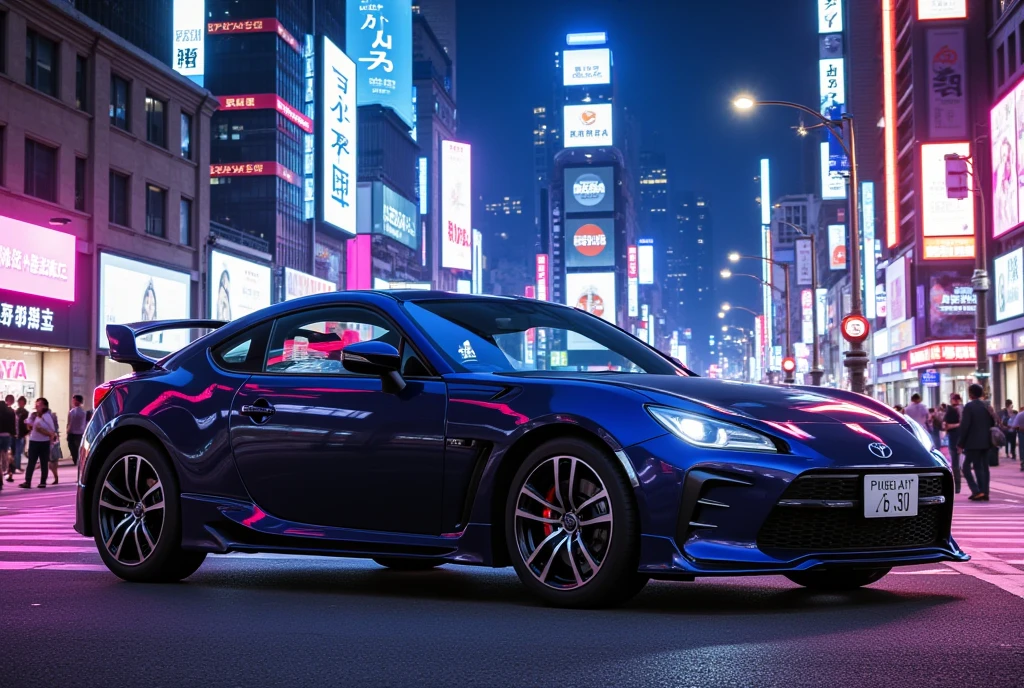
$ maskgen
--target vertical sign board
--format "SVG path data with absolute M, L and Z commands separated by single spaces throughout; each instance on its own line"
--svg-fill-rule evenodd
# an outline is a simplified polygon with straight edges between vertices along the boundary
M 464 143 L 446 140 L 441 143 L 442 168 L 441 201 L 441 265 L 445 268 L 468 270 L 472 269 L 472 237 L 470 228 L 472 223 L 471 164 L 471 146 Z
M 845 111 L 845 68 L 843 24 L 843 0 L 818 0 L 819 48 L 819 110 L 824 117 L 837 121 Z M 821 167 L 822 199 L 842 199 L 846 197 L 845 183 L 839 172 L 849 170 L 849 161 L 834 134 L 826 131 L 826 140 L 822 145 Z
M 928 29 L 926 39 L 930 81 L 929 100 L 929 134 L 932 139 L 967 138 L 967 93 L 965 33 L 963 27 Z
M 846 225 L 828 225 L 828 234 L 829 262 L 831 270 L 845 270 L 847 266 Z
M 870 181 L 861 182 L 861 191 L 863 250 L 863 259 L 862 263 L 864 267 L 863 275 L 864 289 L 863 300 L 865 316 L 869 321 L 876 317 L 876 306 L 874 297 L 876 284 L 875 235 L 875 220 L 874 183 Z
M 801 323 L 802 327 L 801 332 L 802 336 L 801 339 L 804 344 L 813 344 L 813 329 L 814 293 L 812 289 L 803 289 L 801 292 Z
M 322 130 L 320 152 L 322 163 L 321 182 L 322 221 L 349 235 L 356 234 L 357 139 L 356 72 L 354 62 L 325 35 L 322 53 L 320 118 Z
M 316 207 L 316 192 L 315 188 L 316 164 L 316 138 L 314 129 L 312 133 L 303 134 L 304 214 L 304 220 L 315 219 Z M 309 121 L 315 122 L 316 73 L 315 38 L 312 34 L 305 34 L 303 54 L 305 87 L 304 92 L 304 114 Z
M 760 185 L 762 237 L 762 257 L 766 260 L 762 261 L 762 279 L 765 283 L 762 287 L 762 311 L 765 316 L 764 325 L 765 338 L 769 346 L 773 339 L 773 306 L 772 291 L 769 286 L 772 282 L 772 272 L 771 265 L 768 261 L 772 258 L 771 237 L 771 200 L 770 177 L 770 164 L 768 159 L 760 159 Z M 768 362 L 766 357 L 765 364 L 767 370 Z
M 358 62 L 358 105 L 378 104 L 393 109 L 410 129 L 414 126 L 412 60 L 412 0 L 377 0 L 373 2 L 351 0 L 346 3 L 346 50 Z
M 799 286 L 807 286 L 812 285 L 813 277 L 813 269 L 812 262 L 814 258 L 812 254 L 810 238 L 803 238 L 795 240 L 796 258 L 796 284 Z
M 205 41 L 206 15 L 205 0 L 174 0 L 172 16 L 173 31 L 172 50 L 172 63 L 175 71 L 202 85 L 205 68 Z
M 472 294 L 483 294 L 482 285 L 483 258 L 482 249 L 482 231 L 473 228 L 473 233 L 472 254 L 473 258 L 472 263 Z
M 639 266 L 638 247 L 634 245 L 630 245 L 627 249 L 627 277 L 628 317 L 637 317 L 639 312 L 638 303 L 638 286 Z
M 548 254 L 536 254 L 536 272 L 535 276 L 537 299 L 544 301 L 549 301 L 549 283 L 548 272 L 549 258 Z
M 638 249 L 638 280 L 640 285 L 650 285 L 654 283 L 654 251 L 653 240 L 649 239 L 640 239 Z

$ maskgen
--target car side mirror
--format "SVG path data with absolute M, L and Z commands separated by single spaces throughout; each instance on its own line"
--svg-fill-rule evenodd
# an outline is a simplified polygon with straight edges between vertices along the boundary
M 384 381 L 386 391 L 401 391 L 405 389 L 406 384 L 400 373 L 402 359 L 400 354 L 394 346 L 383 342 L 375 341 L 367 341 L 351 344 L 342 350 L 342 363 L 345 369 L 355 374 L 380 376 Z

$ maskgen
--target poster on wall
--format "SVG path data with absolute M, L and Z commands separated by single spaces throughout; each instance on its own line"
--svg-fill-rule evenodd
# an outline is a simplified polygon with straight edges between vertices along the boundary
M 100 253 L 99 319 L 98 346 L 105 351 L 109 346 L 106 334 L 106 325 L 166 320 L 187 319 L 191 317 L 191 277 L 189 273 L 165 268 L 107 253 Z M 139 349 L 161 353 L 173 353 L 189 343 L 190 334 L 188 330 L 171 330 L 138 337 Z
M 441 263 L 442 267 L 464 270 L 472 270 L 472 237 L 471 146 L 465 143 L 442 140 L 441 225 L 441 240 L 442 246 Z
M 967 137 L 967 93 L 965 34 L 962 27 L 928 29 L 926 40 L 930 74 L 929 105 L 929 131 L 931 139 L 944 139 Z
M 1024 274 L 1022 270 L 1024 259 L 1024 248 L 1019 248 L 1006 254 L 997 257 L 994 262 L 995 281 L 994 285 L 995 293 L 995 300 L 996 320 L 1000 321 L 1019 316 L 1024 315 Z
M 975 318 L 977 298 L 970 281 L 970 275 L 958 270 L 945 270 L 932 273 L 929 280 L 928 305 L 929 303 L 928 326 L 930 335 L 934 337 L 949 337 L 968 338 L 972 336 L 975 330 Z
M 828 225 L 829 262 L 831 270 L 846 270 L 847 264 L 846 229 L 845 225 Z
M 210 252 L 210 263 L 208 292 L 209 296 L 209 314 L 215 319 L 227 321 L 239 318 L 271 305 L 272 301 L 272 274 L 271 267 L 216 250 Z
M 1015 227 L 1020 222 L 1022 193 L 1020 187 L 1022 183 L 1019 173 L 1024 167 L 1024 146 L 1018 145 L 1019 138 L 1024 132 L 1024 82 L 1023 81 L 992 108 L 990 115 L 993 175 L 992 181 L 993 237 L 998 237 Z
M 901 256 L 887 266 L 885 273 L 886 285 L 885 289 L 886 299 L 886 311 L 885 315 L 887 327 L 891 328 L 907 319 L 907 303 L 906 256 Z
M 951 199 L 947 197 L 945 156 L 955 154 L 965 157 L 970 156 L 970 145 L 966 142 L 951 142 L 953 143 L 922 144 L 920 148 L 921 162 L 922 206 L 922 229 L 924 237 L 974 237 L 974 204 L 973 193 L 969 185 L 966 199 Z
M 566 275 L 566 305 L 578 308 L 612 323 L 616 323 L 616 305 L 615 272 L 603 273 L 570 273 Z M 569 331 L 567 340 L 568 350 L 600 350 L 602 346 L 581 335 Z
M 565 226 L 566 247 L 565 251 L 567 267 L 573 268 L 614 266 L 616 257 L 615 246 L 615 223 L 613 218 L 586 219 L 567 219 Z

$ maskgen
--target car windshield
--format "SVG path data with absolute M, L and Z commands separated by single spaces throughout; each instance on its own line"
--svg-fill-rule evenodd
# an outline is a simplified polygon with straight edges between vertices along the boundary
M 539 371 L 649 373 L 685 376 L 689 373 L 646 345 L 603 320 L 574 309 L 521 300 L 448 299 L 405 303 L 407 312 L 457 372 L 525 373 Z

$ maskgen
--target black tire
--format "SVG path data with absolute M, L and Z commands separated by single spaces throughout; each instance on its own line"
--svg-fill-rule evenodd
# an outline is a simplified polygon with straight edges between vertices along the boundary
M 423 558 L 385 557 L 374 557 L 373 561 L 383 567 L 398 571 L 425 571 L 433 569 L 446 563 L 443 559 Z
M 511 562 L 522 582 L 530 592 L 549 605 L 570 608 L 598 608 L 616 605 L 635 596 L 650 578 L 638 573 L 640 538 L 639 519 L 632 489 L 623 471 L 609 452 L 581 439 L 567 438 L 545 442 L 527 457 L 513 478 L 505 506 L 505 535 Z M 551 524 L 550 533 L 546 530 L 535 536 L 530 533 L 533 521 L 520 519 L 524 532 L 517 525 L 517 511 L 522 503 L 528 506 L 532 498 L 521 495 L 526 483 L 536 475 L 535 470 L 552 462 L 561 466 L 566 463 L 571 467 L 573 458 L 584 463 L 579 470 L 592 478 L 596 475 L 607 494 L 607 504 L 602 508 L 603 499 L 577 512 L 571 499 L 560 524 Z M 552 565 L 539 574 L 527 562 L 527 550 L 539 552 L 550 537 L 553 544 L 562 536 L 555 532 L 556 527 L 565 533 L 566 543 L 555 545 L 551 555 Z M 584 540 L 601 534 L 585 530 L 587 520 L 595 520 L 595 509 L 607 508 L 611 519 L 604 550 Z M 571 572 L 576 579 L 562 585 L 552 574 L 556 567 Z M 573 530 L 564 516 L 570 513 L 576 516 L 578 525 Z M 584 558 L 584 553 L 599 565 L 595 571 Z M 541 582 L 539 575 L 547 572 L 547 582 Z M 533 543 L 545 533 L 549 534 L 539 543 Z M 559 483 L 570 478 L 560 474 Z M 581 576 L 588 573 L 588 577 L 580 583 Z M 577 478 L 583 490 L 583 478 Z
M 164 452 L 149 442 L 142 440 L 130 440 L 115 448 L 104 461 L 96 475 L 90 508 L 94 538 L 102 560 L 111 572 L 124 580 L 134 582 L 161 583 L 177 582 L 193 574 L 205 560 L 206 553 L 181 549 L 180 493 L 174 472 Z M 136 501 L 154 506 L 159 499 L 163 507 L 142 513 L 144 529 L 140 526 L 132 530 L 132 523 L 121 530 L 112 530 L 112 523 L 120 514 L 120 508 L 129 506 L 134 497 L 143 495 L 150 490 L 155 490 L 152 495 Z M 151 549 L 146 543 L 157 524 L 144 520 L 159 511 L 164 512 Z M 120 464 L 123 460 L 129 468 L 122 484 Z M 116 551 L 116 555 L 107 548 L 104 532 Z M 115 492 L 105 489 L 105 483 L 109 477 Z M 143 488 L 132 491 L 131 482 L 143 484 Z M 110 472 L 116 464 L 119 468 L 115 475 Z M 111 511 L 110 503 L 119 508 L 117 512 Z M 125 520 L 134 516 L 126 512 Z M 117 559 L 123 552 L 125 561 Z M 117 494 L 130 499 L 118 499 Z M 101 501 L 105 502 L 101 513 Z
M 853 590 L 877 582 L 891 571 L 891 568 L 877 568 L 875 569 L 861 569 L 822 571 L 808 571 L 785 574 L 789 580 L 808 589 L 815 590 L 836 592 Z

